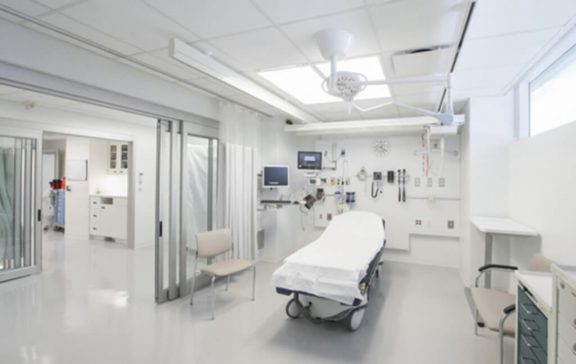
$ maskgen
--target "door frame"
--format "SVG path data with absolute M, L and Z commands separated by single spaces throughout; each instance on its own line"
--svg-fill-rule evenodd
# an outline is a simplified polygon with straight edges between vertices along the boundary
M 35 139 L 35 163 L 34 168 L 35 178 L 34 185 L 29 187 L 34 190 L 34 207 L 32 212 L 34 225 L 32 228 L 34 232 L 34 264 L 28 267 L 19 268 L 0 273 L 0 282 L 6 281 L 38 273 L 42 271 L 42 217 L 41 213 L 42 201 L 41 185 L 42 163 L 42 133 L 38 131 L 8 127 L 2 127 L 0 130 L 0 136 L 18 138 L 24 138 Z

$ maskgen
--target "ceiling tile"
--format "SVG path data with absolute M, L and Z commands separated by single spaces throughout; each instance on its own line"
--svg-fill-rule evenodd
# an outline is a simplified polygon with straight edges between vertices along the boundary
M 211 0 L 207 1 L 199 0 L 174 0 L 170 1 L 162 0 L 143 0 L 152 7 L 190 30 L 202 38 L 209 38 L 232 34 L 264 27 L 271 26 L 270 22 L 247 0 Z
M 407 105 L 425 108 L 434 112 L 441 99 L 442 95 L 442 91 L 439 90 L 435 92 L 428 92 L 419 94 L 403 95 L 394 97 L 395 101 L 401 103 L 407 104 Z
M 136 0 L 124 0 L 120 1 L 110 0 L 100 0 L 96 2 L 90 1 L 62 10 L 65 14 L 77 20 L 145 51 L 155 50 L 168 46 L 170 38 L 177 37 L 185 41 L 192 41 L 198 38 L 181 26 L 171 21 L 144 4 Z
M 521 64 L 516 66 L 512 66 L 492 69 L 488 72 L 482 69 L 468 70 L 458 70 L 454 73 L 453 80 L 453 88 L 456 93 L 461 93 L 461 91 L 476 89 L 491 89 L 496 88 L 502 90 L 523 70 L 523 66 Z
M 462 103 L 473 97 L 497 96 L 502 94 L 503 90 L 499 87 L 500 88 L 485 88 L 462 90 L 455 90 L 453 96 L 455 103 L 455 109 L 458 110 L 457 106 Z
M 459 28 L 464 16 L 463 0 L 407 0 L 393 2 L 379 6 L 370 7 L 370 13 L 377 30 L 381 44 L 383 50 L 395 51 L 451 44 L 456 42 Z
M 464 43 L 456 68 L 457 70 L 476 69 L 482 69 L 486 70 L 491 68 L 511 66 L 530 62 L 555 35 L 557 30 L 548 30 L 538 31 L 495 37 L 475 39 L 468 40 Z
M 576 15 L 576 6 L 574 0 L 482 0 L 477 2 L 472 20 L 468 30 L 468 35 L 469 39 L 481 37 L 485 37 L 508 33 L 514 33 L 542 29 L 558 27 L 565 25 L 568 21 Z
M 332 14 L 360 7 L 364 5 L 362 0 L 316 0 L 312 1 L 306 0 L 253 0 L 275 23 L 283 23 L 288 22 Z
M 282 26 L 283 30 L 288 36 L 306 55 L 311 61 L 316 62 L 324 61 L 314 38 L 316 32 L 329 28 L 336 28 L 348 31 L 354 35 L 354 42 L 347 57 L 355 57 L 380 53 L 377 39 L 372 29 L 368 14 L 366 10 L 360 10 L 337 15 L 319 18 L 312 20 L 304 21 Z
M 436 93 L 444 91 L 444 83 L 431 83 L 429 84 L 399 84 L 390 86 L 391 92 L 393 96 L 402 96 L 418 94 L 429 93 Z
M 132 54 L 140 51 L 139 49 L 129 44 L 114 38 L 98 30 L 83 24 L 67 16 L 54 12 L 40 18 L 44 21 L 50 24 L 105 46 L 124 54 Z M 55 34 L 42 28 L 38 28 L 53 36 Z M 65 40 L 70 41 L 70 38 L 66 37 L 59 37 Z
M 132 57 L 152 66 L 160 69 L 173 75 L 186 80 L 190 80 L 205 77 L 205 75 L 191 67 L 189 67 L 174 59 L 170 58 L 168 48 L 151 52 L 134 55 Z
M 259 71 L 259 70 L 306 63 L 306 58 L 300 54 L 298 49 L 292 45 L 281 32 L 274 28 L 267 28 L 213 40 L 209 42 L 217 48 L 231 57 L 229 65 L 241 71 Z

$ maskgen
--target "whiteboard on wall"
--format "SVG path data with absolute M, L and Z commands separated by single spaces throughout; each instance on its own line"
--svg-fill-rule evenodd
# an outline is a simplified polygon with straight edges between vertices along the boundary
M 67 180 L 72 181 L 87 181 L 87 166 L 88 160 L 66 160 L 66 172 Z
M 441 165 L 439 150 L 431 153 L 432 167 L 426 176 L 423 160 L 423 144 L 421 136 L 389 136 L 382 137 L 326 138 L 316 141 L 316 150 L 323 152 L 323 166 L 331 166 L 332 152 L 341 155 L 341 151 L 345 150 L 344 157 L 338 157 L 335 171 L 323 170 L 319 176 L 329 181 L 333 178 L 349 178 L 350 183 L 343 188 L 344 192 L 355 192 L 356 196 L 355 210 L 365 210 L 380 214 L 386 223 L 387 249 L 410 250 L 410 235 L 425 235 L 445 237 L 459 237 L 460 195 L 460 159 L 458 138 L 446 139 L 446 151 L 443 165 Z M 337 214 L 336 198 L 330 195 L 339 188 L 329 185 L 316 187 L 325 189 L 328 196 L 324 200 L 313 207 L 316 226 L 325 226 L 327 214 Z M 406 188 L 406 202 L 398 202 L 399 187 L 397 181 L 389 184 L 386 180 L 387 171 L 393 171 L 397 174 L 398 169 L 406 169 L 407 179 Z M 381 193 L 375 198 L 371 197 L 372 175 L 374 171 L 382 172 L 384 180 L 382 184 Z M 383 155 L 375 151 L 374 146 L 378 140 L 385 140 L 388 144 L 388 152 Z M 363 182 L 356 175 L 363 167 L 368 173 L 368 177 Z M 322 224 L 316 223 L 322 219 Z

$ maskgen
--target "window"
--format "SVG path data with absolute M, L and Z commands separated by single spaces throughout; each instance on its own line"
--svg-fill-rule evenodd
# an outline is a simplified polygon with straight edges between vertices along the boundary
M 576 47 L 573 47 L 557 61 L 530 84 L 530 135 L 536 135 L 561 126 L 571 122 L 576 121 Z

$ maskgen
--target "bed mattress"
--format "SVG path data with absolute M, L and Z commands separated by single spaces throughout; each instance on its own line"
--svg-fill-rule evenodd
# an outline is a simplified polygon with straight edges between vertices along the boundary
M 334 217 L 320 238 L 286 258 L 283 265 L 273 273 L 273 285 L 277 288 L 291 291 L 308 293 L 317 296 L 334 300 L 351 306 L 356 299 L 362 300 L 363 296 L 358 285 L 365 276 L 371 262 L 384 246 L 385 234 L 381 217 L 373 213 L 367 212 L 353 211 Z

